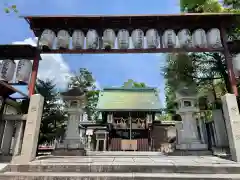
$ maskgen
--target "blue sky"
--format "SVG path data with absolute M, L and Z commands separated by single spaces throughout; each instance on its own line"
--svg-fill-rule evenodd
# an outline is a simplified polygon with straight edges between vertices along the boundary
M 148 85 L 160 88 L 160 96 L 162 101 L 164 101 L 164 81 L 160 70 L 165 60 L 165 56 L 162 54 L 115 54 L 97 55 L 94 54 L 90 55 L 80 55 L 46 56 L 40 66 L 39 76 L 43 78 L 50 77 L 54 78 L 59 86 L 62 86 L 64 80 L 63 76 L 67 74 L 67 71 L 74 71 L 81 67 L 88 68 L 93 74 L 97 82 L 100 87 L 111 86 L 120 86 L 128 79 L 144 82 Z M 4 4 L 16 4 L 20 15 L 70 15 L 93 14 L 107 15 L 116 14 L 167 14 L 180 13 L 179 0 L 98 0 L 3 0 L 1 6 L 4 7 Z M 1 37 L 0 42 L 2 44 L 15 42 L 20 43 L 25 40 L 25 43 L 31 41 L 34 36 L 30 30 L 28 24 L 23 19 L 19 19 L 17 14 L 7 14 L 0 10 L 1 27 L 0 30 Z

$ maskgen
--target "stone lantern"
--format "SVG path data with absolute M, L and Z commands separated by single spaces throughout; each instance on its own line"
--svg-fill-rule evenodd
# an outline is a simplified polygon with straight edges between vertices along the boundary
M 197 123 L 194 115 L 200 111 L 198 107 L 197 99 L 197 95 L 196 91 L 193 90 L 196 88 L 184 87 L 183 87 L 176 92 L 176 98 L 177 106 L 176 113 L 181 116 L 182 121 L 179 121 L 176 127 L 177 129 L 177 136 L 178 141 L 176 147 L 176 149 L 185 150 L 204 150 L 208 149 L 207 144 L 203 144 L 201 141 L 200 135 L 197 128 Z
M 64 149 L 66 150 L 70 150 L 73 152 L 73 150 L 77 150 L 76 153 L 71 153 L 71 154 L 76 155 L 81 151 L 78 150 L 83 150 L 85 145 L 81 141 L 80 133 L 81 134 L 79 127 L 80 121 L 83 121 L 84 116 L 85 112 L 84 109 L 86 105 L 86 97 L 84 92 L 82 91 L 77 87 L 73 87 L 67 91 L 62 93 L 61 94 L 62 97 L 64 102 L 66 102 L 67 107 L 68 119 L 67 126 L 65 134 L 64 143 Z

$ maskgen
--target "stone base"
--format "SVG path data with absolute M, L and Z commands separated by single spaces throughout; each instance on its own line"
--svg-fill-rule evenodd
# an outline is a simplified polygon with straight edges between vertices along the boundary
M 83 143 L 78 139 L 68 139 L 64 140 L 64 144 L 63 142 L 64 148 L 69 149 L 83 149 L 84 147 Z M 62 145 L 58 146 L 61 147 L 61 146 Z
M 177 144 L 176 147 L 177 150 L 206 150 L 208 149 L 208 145 L 207 144 L 195 143 L 190 143 L 188 144 L 184 143 L 182 144 Z
M 207 150 L 176 150 L 173 152 L 167 153 L 168 156 L 210 156 L 214 154 L 210 151 L 208 150 Z
M 57 156 L 86 156 L 86 151 L 83 149 L 66 149 L 62 148 L 64 149 L 55 149 L 52 153 L 52 155 Z

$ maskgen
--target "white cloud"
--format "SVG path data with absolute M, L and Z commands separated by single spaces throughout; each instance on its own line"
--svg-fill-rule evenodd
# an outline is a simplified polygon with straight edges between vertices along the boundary
M 59 88 L 61 89 L 66 88 L 66 87 L 68 80 L 68 79 L 71 75 L 69 66 L 68 65 L 63 58 L 61 54 L 41 54 L 41 56 L 42 60 L 40 61 L 38 73 L 38 78 L 43 79 L 41 80 L 49 79 L 53 80 L 56 84 L 58 89 Z M 23 41 L 15 42 L 12 43 L 15 44 L 29 44 L 35 46 L 36 46 L 37 40 L 37 38 L 28 38 Z
M 98 81 L 96 81 L 94 85 L 95 85 L 97 90 L 100 90 L 101 88 L 101 87 Z

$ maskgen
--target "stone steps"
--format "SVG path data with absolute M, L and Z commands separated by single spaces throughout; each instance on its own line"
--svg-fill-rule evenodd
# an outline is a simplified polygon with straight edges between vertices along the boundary
M 107 156 L 105 157 L 100 156 L 86 157 L 74 157 L 70 156 L 68 157 L 45 157 L 39 158 L 29 164 L 21 165 L 17 165 L 11 164 L 4 168 L 0 173 L 0 180 L 134 180 L 155 180 L 157 179 L 174 180 L 180 179 L 185 180 L 224 179 L 225 180 L 229 179 L 240 180 L 240 164 L 227 160 L 211 156 L 205 156 L 201 157 L 197 156 L 191 156 L 179 157 L 175 156 L 171 157 L 163 156 L 158 157 L 154 156 L 123 157 L 118 156 L 112 157 Z
M 178 164 L 180 165 L 166 163 L 156 164 L 150 165 L 152 164 L 130 164 L 132 163 L 124 164 L 120 163 L 110 164 L 97 163 L 93 164 L 69 163 L 62 163 L 60 164 L 49 164 L 27 165 L 10 165 L 4 169 L 4 172 L 34 172 L 38 173 L 43 172 L 49 173 L 50 172 L 60 173 L 58 172 L 87 173 L 133 173 L 131 172 L 138 173 L 182 173 L 195 174 L 193 173 L 200 174 L 240 174 L 240 165 L 235 165 L 227 164 L 229 165 L 219 164 L 210 165 L 206 164 L 199 165 L 187 164 Z
M 177 173 L 173 174 L 165 173 L 55 173 L 51 172 L 47 173 L 25 172 L 7 172 L 5 173 L 0 175 L 0 179 L 3 180 L 15 180 L 19 179 L 24 180 L 68 180 L 121 180 L 157 180 L 161 179 L 168 180 L 219 180 L 219 179 L 223 180 L 227 180 L 231 179 L 234 180 L 238 180 L 240 179 L 240 175 L 238 174 L 185 174 Z

